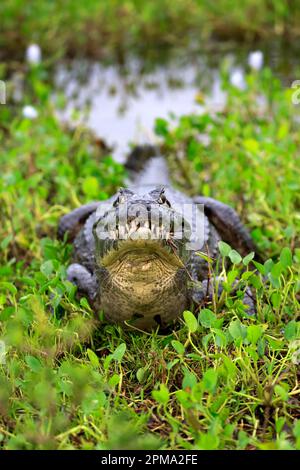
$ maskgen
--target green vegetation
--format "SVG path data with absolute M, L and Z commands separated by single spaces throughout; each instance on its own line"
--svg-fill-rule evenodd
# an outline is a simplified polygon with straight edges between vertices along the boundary
M 110 56 L 113 50 L 119 58 L 128 49 L 143 50 L 152 46 L 155 49 L 162 46 L 185 44 L 192 38 L 196 38 L 203 47 L 203 40 L 210 38 L 253 40 L 273 38 L 274 36 L 291 38 L 300 36 L 300 17 L 299 0 L 291 1 L 245 0 L 238 6 L 236 0 L 220 0 L 215 3 L 208 0 L 123 0 L 100 1 L 96 0 L 87 0 L 83 3 L 79 0 L 63 0 L 47 1 L 33 0 L 29 2 L 25 0 L 2 0 L 1 5 L 1 19 L 0 48 L 2 55 L 8 58 L 15 57 L 23 57 L 27 43 L 38 42 L 48 59 L 55 60 L 66 53 L 72 56 L 80 54 L 99 57 Z
M 23 103 L 34 103 L 39 113 L 36 119 L 23 118 L 19 108 L 1 107 L 0 247 L 0 337 L 6 348 L 5 362 L 0 367 L 0 445 L 6 449 L 111 449 L 115 448 L 243 449 L 300 449 L 299 403 L 300 295 L 299 197 L 300 191 L 299 131 L 293 117 L 290 90 L 285 90 L 268 69 L 247 75 L 247 90 L 243 92 L 229 85 L 225 66 L 222 83 L 228 94 L 226 109 L 215 116 L 207 113 L 181 117 L 178 121 L 156 120 L 156 133 L 163 138 L 162 147 L 175 173 L 177 183 L 191 193 L 203 193 L 233 205 L 248 225 L 266 262 L 253 264 L 251 255 L 243 259 L 226 244 L 221 245 L 221 270 L 224 277 L 224 293 L 200 311 L 185 312 L 176 330 L 165 336 L 125 331 L 95 317 L 85 299 L 77 300 L 74 287 L 66 279 L 66 267 L 70 258 L 71 246 L 56 240 L 56 227 L 60 216 L 80 204 L 112 194 L 124 179 L 124 170 L 105 153 L 91 134 L 80 127 L 73 131 L 59 125 L 50 102 L 50 89 L 40 68 L 32 70 Z M 248 317 L 240 297 L 246 285 L 254 289 L 257 301 L 257 317 Z M 233 293 L 232 286 L 236 279 L 240 279 L 238 293 Z M 256 97 L 265 95 L 264 107 L 258 106 Z M 226 261 L 229 257 L 234 264 L 228 267 Z

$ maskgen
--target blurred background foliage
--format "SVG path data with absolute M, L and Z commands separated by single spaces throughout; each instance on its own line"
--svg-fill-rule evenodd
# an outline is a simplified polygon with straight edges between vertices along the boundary
M 278 77 L 268 65 L 255 67 L 245 60 L 243 73 L 230 70 L 236 66 L 225 54 L 225 43 L 235 43 L 235 51 L 280 43 L 284 48 L 298 45 L 300 30 L 300 7 L 298 1 L 247 0 L 242 3 L 226 0 L 216 2 L 191 0 L 155 1 L 40 1 L 6 0 L 1 3 L 0 57 L 0 78 L 6 79 L 7 103 L 0 106 L 0 339 L 6 347 L 0 356 L 0 447 L 7 449 L 300 449 L 299 398 L 300 203 L 299 108 L 293 104 L 289 74 L 282 68 Z M 248 226 L 265 262 L 255 264 L 238 258 L 233 266 L 225 268 L 231 250 L 223 245 L 221 261 L 225 293 L 221 302 L 209 303 L 202 311 L 186 312 L 176 329 L 165 336 L 124 331 L 105 322 L 101 313 L 94 314 L 85 298 L 78 299 L 74 287 L 66 279 L 66 270 L 73 247 L 56 239 L 56 227 L 60 216 L 92 199 L 104 199 L 126 182 L 126 169 L 114 157 L 114 149 L 107 145 L 100 129 L 97 135 L 87 125 L 62 122 L 57 111 L 69 101 L 54 80 L 56 64 L 74 58 L 99 60 L 120 65 L 132 52 L 138 53 L 142 61 L 165 48 L 181 51 L 188 57 L 190 46 L 210 51 L 213 42 L 221 52 L 216 63 L 221 90 L 226 94 L 225 106 L 216 110 L 204 107 L 209 91 L 199 85 L 194 112 L 162 116 L 158 105 L 153 126 L 155 137 L 170 166 L 174 184 L 191 195 L 202 193 L 234 206 Z M 257 302 L 257 317 L 248 317 L 241 299 L 246 285 L 254 290 Z M 25 51 L 34 42 L 43 54 L 35 63 L 25 60 Z M 234 281 L 240 278 L 238 294 L 232 288 Z M 82 61 L 78 63 L 84 74 L 88 75 Z M 124 91 L 135 89 L 131 82 Z M 208 67 L 206 81 L 212 80 Z M 297 76 L 297 64 L 291 74 Z
M 62 0 L 48 1 L 4 0 L 1 5 L 1 25 L 0 40 L 1 56 L 21 58 L 28 43 L 37 42 L 45 52 L 49 60 L 55 60 L 62 55 L 77 56 L 92 56 L 98 58 L 114 53 L 122 55 L 128 48 L 143 52 L 146 48 L 185 44 L 192 40 L 202 42 L 212 38 L 224 40 L 240 40 L 249 42 L 259 39 L 265 40 L 276 37 L 281 37 L 288 41 L 298 38 L 300 34 L 300 19 L 299 0 L 246 0 L 239 4 L 234 0 L 220 0 L 216 3 L 209 0 L 175 0 L 171 2 L 167 0 L 113 0 L 109 1 L 87 0 L 83 2 L 76 0 Z

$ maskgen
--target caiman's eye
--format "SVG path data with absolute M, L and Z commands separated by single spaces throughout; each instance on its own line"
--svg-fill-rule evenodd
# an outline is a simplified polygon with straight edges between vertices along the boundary
M 117 199 L 113 202 L 113 207 L 117 207 L 118 206 L 120 201 L 120 197 L 118 195 Z
M 163 191 L 162 191 L 159 197 L 158 202 L 160 204 L 167 204 L 169 208 L 170 206 L 171 208 L 171 205 L 169 201 L 167 199 Z
M 121 188 L 120 187 L 118 196 L 116 199 L 113 203 L 114 208 L 120 204 L 124 204 L 128 197 L 132 196 L 135 193 L 127 189 Z
M 116 207 L 120 204 L 124 203 L 126 201 L 126 197 L 125 196 L 121 194 L 121 196 L 120 194 L 114 202 L 113 201 L 113 206 Z

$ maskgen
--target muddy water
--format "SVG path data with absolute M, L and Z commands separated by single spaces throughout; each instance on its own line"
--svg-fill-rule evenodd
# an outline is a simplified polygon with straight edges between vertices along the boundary
M 244 74 L 248 67 L 249 54 L 254 48 L 234 47 L 224 50 L 216 49 L 194 52 L 178 51 L 165 61 L 150 64 L 140 59 L 129 59 L 125 65 L 107 65 L 80 61 L 59 65 L 56 74 L 56 88 L 64 93 L 68 104 L 64 110 L 59 111 L 60 119 L 75 123 L 81 122 L 90 128 L 112 148 L 115 158 L 119 161 L 123 161 L 131 143 L 155 143 L 154 126 L 156 117 L 165 118 L 180 116 L 187 113 L 201 112 L 205 109 L 214 111 L 222 108 L 226 102 L 226 94 L 221 90 L 220 67 L 226 66 L 230 71 L 232 82 L 243 88 Z M 295 77 L 297 52 L 293 51 L 284 52 L 278 47 L 273 45 L 272 48 L 262 46 L 264 64 L 269 65 L 288 87 Z

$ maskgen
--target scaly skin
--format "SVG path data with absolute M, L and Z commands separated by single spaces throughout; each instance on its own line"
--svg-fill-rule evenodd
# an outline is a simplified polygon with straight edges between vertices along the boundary
M 63 237 L 67 231 L 74 239 L 74 262 L 68 269 L 68 279 L 77 285 L 79 291 L 87 296 L 95 310 L 102 309 L 109 321 L 125 325 L 129 323 L 138 328 L 146 330 L 160 326 L 164 327 L 170 324 L 180 316 L 183 310 L 189 307 L 193 301 L 201 301 L 207 288 L 208 266 L 206 261 L 197 254 L 197 250 L 186 250 L 188 239 L 179 235 L 173 227 L 159 227 L 158 217 L 162 217 L 164 223 L 170 217 L 176 221 L 180 220 L 176 204 L 190 205 L 197 211 L 195 203 L 204 205 L 202 251 L 215 260 L 218 255 L 218 242 L 223 239 L 243 255 L 256 250 L 250 236 L 233 209 L 211 198 L 199 197 L 193 199 L 174 189 L 165 185 L 164 188 L 151 185 L 141 186 L 139 183 L 128 190 L 121 190 L 106 202 L 108 206 L 104 209 L 100 203 L 95 202 L 79 208 L 62 218 L 59 225 L 59 236 Z M 116 227 L 108 232 L 105 227 L 126 207 L 125 220 L 119 221 Z M 184 216 L 185 227 L 194 227 L 194 219 Z M 246 296 L 245 302 L 251 305 L 250 298 Z M 149 227 L 149 216 L 154 218 L 155 223 L 151 220 Z M 198 286 L 202 280 L 204 288 Z M 155 233 L 158 239 L 151 237 Z M 98 235 L 104 231 L 105 235 Z

